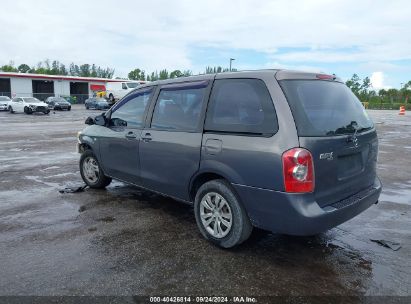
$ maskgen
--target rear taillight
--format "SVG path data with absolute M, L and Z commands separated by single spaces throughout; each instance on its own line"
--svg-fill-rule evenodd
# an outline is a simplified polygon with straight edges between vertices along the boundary
M 313 192 L 314 188 L 314 172 L 313 159 L 311 154 L 308 150 L 300 148 L 294 148 L 285 152 L 282 157 L 285 191 L 288 192 L 298 193 Z

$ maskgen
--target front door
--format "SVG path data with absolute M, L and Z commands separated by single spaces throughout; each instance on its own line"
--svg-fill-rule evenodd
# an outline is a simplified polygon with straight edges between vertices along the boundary
M 100 143 L 100 156 L 105 174 L 114 178 L 130 183 L 139 184 L 140 165 L 138 156 L 139 150 L 140 138 L 148 106 L 151 98 L 154 91 L 154 87 L 150 87 L 141 89 L 123 99 L 120 103 L 113 107 L 109 120 L 109 127 L 103 128 L 99 135 Z
M 184 200 L 189 200 L 188 189 L 190 180 L 199 168 L 205 106 L 211 82 L 207 80 L 187 83 L 179 83 L 161 86 L 156 103 L 152 113 L 151 124 L 143 130 L 140 145 L 140 158 L 142 183 L 144 187 Z

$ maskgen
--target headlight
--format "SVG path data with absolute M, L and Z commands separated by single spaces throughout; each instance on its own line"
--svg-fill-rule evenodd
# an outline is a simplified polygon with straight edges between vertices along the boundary
M 77 138 L 79 139 L 82 133 L 80 130 L 78 133 L 77 131 Z

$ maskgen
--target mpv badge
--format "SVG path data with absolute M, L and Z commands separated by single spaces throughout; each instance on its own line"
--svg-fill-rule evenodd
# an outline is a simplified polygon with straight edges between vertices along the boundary
M 333 152 L 328 152 L 330 153 L 324 153 L 320 154 L 320 160 L 333 160 Z

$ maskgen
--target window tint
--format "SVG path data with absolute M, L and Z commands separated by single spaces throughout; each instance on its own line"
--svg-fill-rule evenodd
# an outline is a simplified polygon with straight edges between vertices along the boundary
M 299 136 L 331 136 L 340 134 L 353 133 L 357 128 L 359 132 L 372 128 L 373 124 L 359 100 L 346 85 L 338 82 L 311 80 L 282 80 L 280 84 L 286 96 L 289 103 L 295 119 Z
M 266 135 L 276 133 L 278 129 L 277 119 L 273 103 L 265 83 L 261 80 L 255 79 L 224 79 L 215 81 L 209 104 L 205 127 L 205 131 L 212 131 L 242 133 L 252 133 Z
M 181 130 L 188 131 L 194 131 L 198 129 L 202 110 L 204 102 L 204 95 L 208 82 L 197 82 L 199 83 L 184 84 L 179 86 L 173 85 L 165 87 L 161 90 L 154 110 L 151 127 L 159 129 Z
M 126 84 L 124 83 L 122 83 L 122 89 L 128 89 Z
M 127 126 L 138 127 L 142 127 L 144 122 L 144 114 L 153 91 L 154 89 L 150 88 L 132 95 L 125 99 L 116 106 L 113 111 L 111 115 L 111 120 L 114 126 L 124 126 L 124 120 L 127 124 Z

